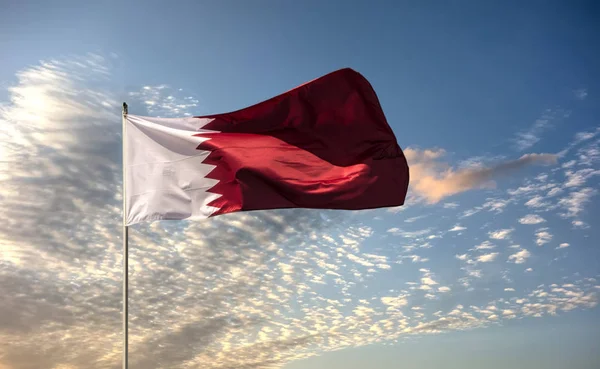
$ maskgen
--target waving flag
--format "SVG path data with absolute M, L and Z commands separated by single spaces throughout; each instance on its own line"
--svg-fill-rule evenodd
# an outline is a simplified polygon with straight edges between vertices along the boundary
M 408 165 L 394 134 L 387 122 L 375 92 L 365 77 L 350 69 L 342 69 L 326 75 L 273 98 L 234 112 L 199 117 L 171 118 L 144 117 L 129 114 L 125 116 L 125 217 L 127 226 L 144 221 L 195 218 L 202 218 L 239 211 L 291 208 L 345 209 L 352 210 L 404 205 L 409 179 Z

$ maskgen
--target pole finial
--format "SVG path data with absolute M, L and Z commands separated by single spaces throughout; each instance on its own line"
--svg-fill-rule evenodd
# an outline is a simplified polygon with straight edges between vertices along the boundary
M 128 106 L 126 102 L 123 102 L 123 113 L 124 115 L 128 114 Z

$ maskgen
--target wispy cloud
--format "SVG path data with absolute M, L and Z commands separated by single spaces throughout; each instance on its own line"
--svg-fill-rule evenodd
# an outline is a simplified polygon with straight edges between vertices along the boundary
M 411 174 L 411 190 L 430 203 L 437 203 L 443 198 L 473 189 L 495 188 L 494 179 L 508 175 L 526 166 L 534 164 L 543 164 L 547 165 L 556 164 L 557 156 L 550 154 L 526 154 L 517 159 L 503 162 L 488 166 L 479 166 L 460 169 L 454 169 L 439 160 L 446 154 L 443 150 L 421 150 L 406 148 L 405 154 L 409 163 Z
M 525 204 L 527 207 L 536 209 L 539 208 L 544 208 L 549 206 L 549 203 L 545 202 L 545 197 L 538 195 L 536 195 L 528 200 Z
M 574 97 L 579 100 L 584 100 L 588 96 L 588 92 L 586 88 L 580 88 L 573 91 Z
M 579 145 L 596 137 L 600 134 L 600 127 L 596 127 L 596 130 L 585 131 L 579 132 L 575 134 L 574 138 L 568 145 L 565 149 L 561 150 L 558 154 L 559 157 L 565 157 L 571 150 Z M 562 166 L 568 167 L 573 165 L 577 163 L 576 159 L 568 162 L 569 164 L 566 163 Z
M 569 195 L 563 198 L 559 201 L 559 205 L 566 211 L 560 214 L 566 218 L 578 216 L 583 210 L 586 204 L 590 202 L 592 197 L 597 194 L 597 190 L 591 187 L 587 187 L 576 191 L 571 192 Z
M 539 117 L 529 129 L 517 133 L 513 141 L 517 150 L 522 151 L 530 148 L 540 141 L 540 137 L 542 133 L 553 126 L 554 122 L 560 119 L 568 117 L 570 113 L 562 109 L 548 109 Z
M 417 230 L 410 231 L 408 230 L 403 230 L 399 228 L 395 227 L 388 229 L 387 232 L 393 235 L 397 236 L 401 236 L 407 238 L 416 238 L 414 239 L 422 238 L 425 236 L 429 235 L 433 230 L 432 228 L 428 228 Z
M 405 220 L 403 221 L 407 223 L 412 223 L 416 221 L 427 217 L 427 215 L 419 215 L 421 216 L 417 216 L 409 218 Z
M 194 96 L 180 89 L 175 89 L 165 84 L 153 86 L 144 86 L 138 91 L 128 93 L 129 97 L 141 102 L 149 115 L 160 117 L 174 117 L 183 116 L 200 115 L 199 110 L 199 100 Z M 196 112 L 194 115 L 192 112 Z

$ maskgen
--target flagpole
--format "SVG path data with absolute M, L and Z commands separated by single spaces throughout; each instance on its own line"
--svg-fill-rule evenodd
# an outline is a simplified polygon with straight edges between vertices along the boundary
M 124 101 L 122 111 L 122 153 L 123 181 L 122 185 L 123 207 L 123 278 L 123 314 L 122 318 L 123 330 L 123 356 L 122 369 L 128 369 L 128 227 L 126 221 L 126 117 L 128 113 L 128 106 Z

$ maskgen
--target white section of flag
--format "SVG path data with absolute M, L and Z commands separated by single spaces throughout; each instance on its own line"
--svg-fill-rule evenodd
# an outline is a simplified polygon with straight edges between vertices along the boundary
M 209 123 L 212 119 L 204 118 L 160 118 L 126 115 L 125 120 L 126 127 L 124 141 L 125 148 L 126 198 L 126 207 L 125 224 L 131 225 L 142 221 L 194 219 L 200 219 L 208 217 L 218 209 L 208 204 L 222 195 L 206 192 L 219 181 L 205 177 L 215 166 L 202 163 L 210 152 L 197 149 L 198 145 L 209 138 L 193 136 L 194 134 L 213 131 L 202 130 L 203 126 Z

